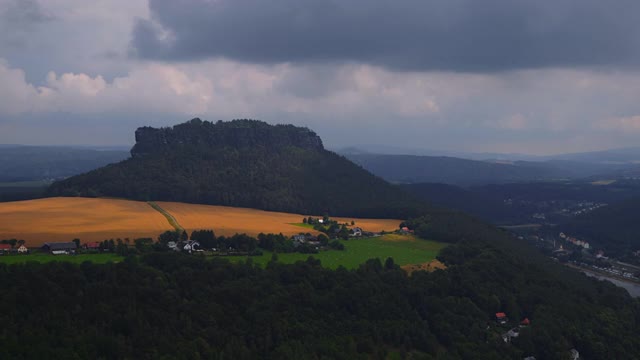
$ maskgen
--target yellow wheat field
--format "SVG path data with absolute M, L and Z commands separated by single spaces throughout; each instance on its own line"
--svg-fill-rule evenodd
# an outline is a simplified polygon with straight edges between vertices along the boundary
M 16 238 L 25 240 L 28 247 L 36 247 L 46 242 L 69 241 L 78 237 L 82 242 L 99 241 L 112 238 L 127 238 L 150 237 L 155 238 L 161 233 L 172 228 L 164 216 L 150 207 L 147 203 L 133 201 L 109 199 L 79 198 L 49 198 L 35 200 L 0 203 L 0 239 Z
M 49 198 L 35 200 L 0 203 L 0 239 L 25 239 L 28 247 L 37 247 L 46 242 L 69 241 L 78 237 L 82 242 L 101 241 L 106 239 L 150 237 L 155 239 L 162 232 L 173 229 L 165 217 L 145 202 L 111 199 L 81 198 Z M 245 233 L 255 236 L 260 233 L 280 233 L 291 235 L 303 232 L 314 232 L 313 230 L 291 224 L 302 222 L 303 215 L 263 211 L 253 209 L 167 202 L 156 203 L 173 216 L 189 233 L 194 230 L 211 229 L 218 235 L 228 236 L 237 233 Z M 396 230 L 401 220 L 342 218 L 337 221 L 350 223 L 354 219 L 356 226 L 372 232 Z
M 181 226 L 190 232 L 194 230 L 205 229 L 212 229 L 218 235 L 228 236 L 238 233 L 244 233 L 255 236 L 261 232 L 266 233 L 282 233 L 286 235 L 291 235 L 303 232 L 314 232 L 313 230 L 291 224 L 302 223 L 304 215 L 276 212 L 271 212 L 253 209 L 168 202 L 157 202 L 157 204 L 174 216 Z M 363 230 L 375 232 L 384 230 L 389 231 L 396 230 L 402 220 L 381 219 L 335 218 L 341 223 L 355 221 L 355 226 L 361 227 Z

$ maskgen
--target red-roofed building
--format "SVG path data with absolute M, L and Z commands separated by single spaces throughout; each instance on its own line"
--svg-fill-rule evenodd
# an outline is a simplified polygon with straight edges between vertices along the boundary
M 528 318 L 524 318 L 521 322 L 520 324 L 524 326 L 526 326 L 530 325 L 530 320 Z
M 85 248 L 91 250 L 98 250 L 100 246 L 101 245 L 97 242 L 90 242 L 85 244 Z
M 499 312 L 495 314 L 496 321 L 501 324 L 505 324 L 508 322 L 508 318 L 506 314 L 503 312 Z
M 7 252 L 11 250 L 12 248 L 10 244 L 0 244 L 0 252 Z

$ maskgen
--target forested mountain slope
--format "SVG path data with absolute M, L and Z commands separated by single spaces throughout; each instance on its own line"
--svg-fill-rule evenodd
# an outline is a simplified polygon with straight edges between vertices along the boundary
M 132 158 L 53 184 L 48 194 L 70 196 L 110 196 L 141 200 L 160 200 L 247 207 L 268 210 L 303 213 L 396 218 L 418 213 L 422 205 L 400 190 L 352 163 L 343 157 L 324 149 L 321 139 L 312 131 L 290 125 L 272 125 L 256 120 L 239 120 L 215 123 L 195 119 L 170 128 L 157 129 L 146 127 L 136 130 L 136 144 L 131 151 Z

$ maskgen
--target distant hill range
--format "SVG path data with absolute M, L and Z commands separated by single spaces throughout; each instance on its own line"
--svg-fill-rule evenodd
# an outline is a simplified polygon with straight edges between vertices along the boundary
M 531 161 L 540 162 L 558 160 L 606 164 L 640 164 L 640 147 L 630 147 L 587 152 L 569 153 L 550 155 L 535 155 L 519 153 L 498 153 L 480 152 L 480 153 L 419 148 L 373 144 L 358 144 L 336 149 L 336 152 L 342 154 L 376 154 L 399 155 L 408 155 L 442 157 L 452 157 L 471 160 L 492 161 Z
M 568 160 L 522 161 L 500 161 L 494 160 L 486 161 L 465 159 L 445 156 L 393 155 L 364 153 L 353 149 L 348 149 L 343 155 L 374 174 L 379 176 L 392 183 L 440 183 L 464 186 L 521 182 L 578 179 L 592 177 L 622 177 L 626 175 L 633 175 L 640 166 L 633 164 L 594 163 Z
M 614 204 L 624 202 L 640 196 L 640 180 L 621 180 L 613 182 L 595 183 L 587 181 L 575 181 L 531 182 L 474 186 L 464 188 L 454 185 L 431 183 L 403 184 L 402 188 L 432 205 L 465 212 L 495 224 L 508 225 L 536 222 L 542 221 L 531 217 L 537 213 L 546 213 L 548 222 L 560 221 L 564 223 L 569 215 L 549 216 L 556 209 L 569 208 L 575 204 L 588 202 L 602 204 Z
M 371 174 L 343 157 L 325 149 L 321 139 L 309 129 L 287 125 L 271 125 L 257 120 L 240 120 L 211 122 L 194 119 L 185 123 L 167 128 L 141 127 L 135 133 L 136 143 L 131 152 L 131 158 L 53 184 L 48 191 L 49 195 L 80 196 L 109 196 L 140 200 L 160 200 L 247 207 L 269 210 L 314 214 L 328 213 L 334 215 L 403 218 L 418 213 L 423 204 L 400 189 Z
M 17 182 L 51 180 L 61 179 L 126 159 L 129 155 L 127 151 L 111 148 L 47 146 L 1 145 L 0 150 L 0 182 Z

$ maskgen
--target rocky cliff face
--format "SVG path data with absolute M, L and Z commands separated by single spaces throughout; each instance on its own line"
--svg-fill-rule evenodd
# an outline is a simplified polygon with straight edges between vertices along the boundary
M 162 128 L 142 127 L 137 129 L 135 133 L 136 143 L 130 152 L 134 158 L 157 153 L 163 153 L 180 148 L 188 148 L 194 151 L 208 151 L 226 147 L 238 148 L 257 147 L 266 147 L 270 149 L 289 147 L 298 147 L 303 149 L 320 151 L 325 149 L 319 136 L 309 129 L 287 125 L 270 125 L 264 122 L 255 120 L 235 120 L 228 122 L 219 121 L 215 123 L 201 120 L 197 118 L 170 128 Z

